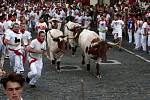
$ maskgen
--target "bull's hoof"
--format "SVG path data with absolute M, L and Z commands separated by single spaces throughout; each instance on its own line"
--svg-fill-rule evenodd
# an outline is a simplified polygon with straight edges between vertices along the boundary
M 90 71 L 90 64 L 87 64 L 87 71 Z
M 121 47 L 120 49 L 119 47 L 119 51 L 122 51 Z
M 57 66 L 56 67 L 56 72 L 60 73 L 61 72 L 61 68 Z
M 57 68 L 57 72 L 60 73 L 61 71 L 62 70 L 58 70 Z
M 57 62 L 54 60 L 52 60 L 52 64 L 55 64 Z
M 96 77 L 97 79 L 101 79 L 103 77 L 101 75 L 97 75 Z
M 75 54 L 72 54 L 72 57 L 75 57 Z
M 85 63 L 85 61 L 82 61 L 82 65 L 86 64 Z

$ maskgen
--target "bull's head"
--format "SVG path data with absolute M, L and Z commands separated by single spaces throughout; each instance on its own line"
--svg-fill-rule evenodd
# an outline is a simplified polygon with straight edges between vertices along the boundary
M 57 19 L 53 18 L 49 21 L 50 25 L 50 28 L 55 29 L 57 29 L 59 21 Z
M 83 28 L 80 26 L 76 26 L 75 28 L 74 26 L 73 35 L 75 39 L 77 39 L 82 31 L 83 31 Z
M 74 37 L 74 39 L 78 39 L 79 35 L 82 31 L 83 29 L 81 25 L 77 23 L 71 22 L 69 21 L 66 26 L 68 30 L 72 32 Z
M 102 60 L 102 62 L 106 62 L 107 60 L 107 56 L 106 56 L 108 49 L 112 46 L 105 41 L 99 41 L 97 42 L 93 45 L 89 47 L 88 54 L 92 54 L 93 55 L 93 59 L 98 59 L 100 57 Z
M 62 51 L 63 52 L 64 52 L 67 40 L 67 36 L 60 36 L 56 38 L 53 38 L 53 41 L 57 42 L 58 46 L 58 49 Z
M 52 21 L 51 24 L 52 29 L 57 29 L 58 25 L 58 22 L 56 21 Z

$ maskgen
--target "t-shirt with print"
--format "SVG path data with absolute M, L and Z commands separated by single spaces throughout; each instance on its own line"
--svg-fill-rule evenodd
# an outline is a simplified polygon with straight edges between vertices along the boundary
M 21 49 L 21 45 L 22 35 L 20 32 L 19 34 L 15 33 L 11 30 L 9 30 L 5 35 L 5 39 L 9 40 L 11 43 L 12 44 L 18 43 L 19 45 L 15 46 L 13 45 L 9 45 L 8 43 L 8 48 L 12 49 L 17 50 Z

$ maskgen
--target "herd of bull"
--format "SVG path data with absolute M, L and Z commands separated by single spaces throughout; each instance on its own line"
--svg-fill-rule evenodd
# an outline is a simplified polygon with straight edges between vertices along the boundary
M 56 63 L 56 67 L 57 71 L 59 71 L 61 70 L 60 66 L 60 62 L 65 52 L 66 46 L 67 41 L 68 41 L 70 46 L 71 46 L 72 51 L 72 55 L 74 55 L 78 46 L 81 48 L 82 56 L 82 64 L 86 64 L 87 66 L 87 71 L 90 71 L 90 60 L 93 59 L 96 63 L 96 76 L 97 78 L 101 78 L 101 76 L 99 70 L 99 62 L 106 62 L 107 58 L 107 56 L 106 55 L 109 48 L 113 46 L 111 45 L 118 45 L 110 42 L 103 41 L 97 33 L 93 31 L 86 29 L 83 28 L 80 24 L 69 21 L 69 22 L 65 24 L 64 33 L 58 29 L 57 30 L 57 25 L 55 20 L 51 25 L 52 29 L 47 32 L 47 38 L 48 48 L 50 55 L 50 57 L 53 65 L 54 64 Z

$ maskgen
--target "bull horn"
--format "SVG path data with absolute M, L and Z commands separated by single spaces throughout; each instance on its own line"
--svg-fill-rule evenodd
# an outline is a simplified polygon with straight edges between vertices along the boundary
M 107 42 L 109 45 L 116 46 L 118 45 L 118 43 L 108 42 Z
M 91 43 L 91 47 L 95 47 L 99 45 L 100 41 L 96 42 L 92 44 Z

